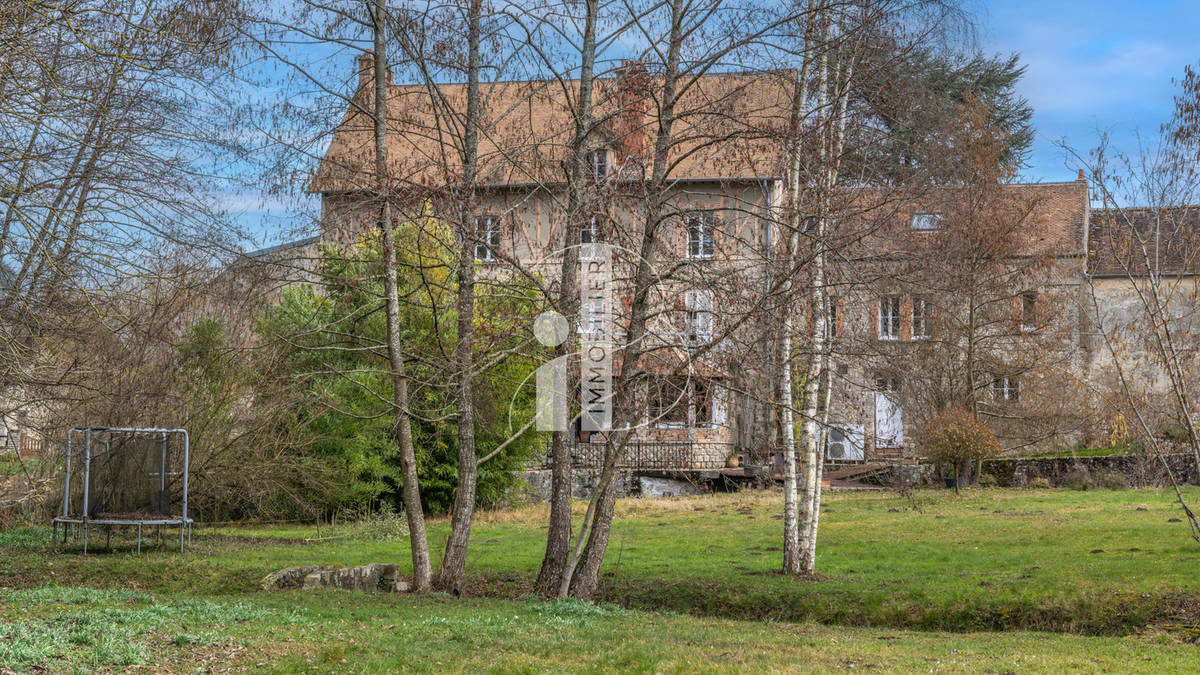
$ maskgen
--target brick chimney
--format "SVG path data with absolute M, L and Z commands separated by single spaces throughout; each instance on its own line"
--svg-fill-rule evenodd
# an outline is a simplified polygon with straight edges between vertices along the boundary
M 624 163 L 629 160 L 645 162 L 649 144 L 648 145 L 647 115 L 650 79 L 643 63 L 639 60 L 624 60 L 617 72 L 617 77 L 615 87 L 618 112 L 613 121 L 613 128 L 616 145 L 615 149 L 620 155 L 619 163 Z
M 358 57 L 358 93 L 371 91 L 374 85 L 374 55 L 373 51 L 366 51 Z M 389 67 L 386 76 L 387 85 L 392 85 L 392 73 Z

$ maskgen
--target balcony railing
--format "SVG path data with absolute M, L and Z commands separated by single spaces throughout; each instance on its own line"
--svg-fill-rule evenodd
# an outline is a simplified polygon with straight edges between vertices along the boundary
M 660 441 L 646 441 L 630 440 L 626 446 L 624 455 L 617 468 L 635 470 L 690 470 L 723 468 L 734 447 L 732 443 L 718 442 Z M 600 468 L 604 464 L 605 443 L 576 443 L 571 446 L 572 468 Z M 545 457 L 543 466 L 548 468 L 550 464 L 549 457 Z

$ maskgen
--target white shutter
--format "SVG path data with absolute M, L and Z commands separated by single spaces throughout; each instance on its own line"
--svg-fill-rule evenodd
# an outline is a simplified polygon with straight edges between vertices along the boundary
M 848 425 L 845 429 L 847 453 L 848 455 L 847 459 L 861 461 L 865 459 L 865 437 L 863 425 Z
M 711 290 L 703 289 L 685 291 L 685 306 L 687 311 L 689 325 L 687 326 L 689 339 L 694 336 L 695 343 L 706 344 L 712 341 L 713 335 L 713 294 Z
M 900 406 L 895 402 L 883 391 L 877 391 L 875 395 L 875 422 L 876 446 L 886 448 L 899 448 L 903 446 L 903 429 L 902 412 Z

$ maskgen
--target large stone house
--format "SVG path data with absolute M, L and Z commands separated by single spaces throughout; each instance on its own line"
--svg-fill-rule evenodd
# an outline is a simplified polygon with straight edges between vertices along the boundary
M 937 410 L 965 390 L 1011 450 L 1060 444 L 1076 439 L 1094 347 L 1088 278 L 1089 207 L 1086 181 L 1008 185 L 992 198 L 992 214 L 963 208 L 972 198 L 963 187 L 892 193 L 848 188 L 832 236 L 840 241 L 831 290 L 834 379 L 826 445 L 829 459 L 854 461 L 917 455 L 916 429 Z M 698 468 L 724 465 L 727 456 L 741 451 L 757 462 L 766 461 L 779 430 L 770 412 L 772 339 L 779 320 L 768 302 L 781 228 L 784 152 L 776 134 L 787 118 L 794 72 L 704 75 L 679 101 L 667 219 L 661 228 L 661 260 L 669 261 L 653 329 L 664 348 L 642 366 L 651 372 L 639 442 L 668 450 L 636 456 L 653 467 Z M 480 149 L 475 252 L 482 278 L 499 278 L 516 267 L 549 276 L 558 268 L 566 191 L 565 158 L 574 123 L 564 98 L 576 82 L 528 81 L 484 84 L 487 103 Z M 599 126 L 588 158 L 594 186 L 590 220 L 566 239 L 634 247 L 639 196 L 657 122 L 649 75 L 628 64 L 617 76 L 596 82 Z M 466 89 L 460 85 L 390 85 L 388 91 L 389 166 L 399 211 L 414 213 L 444 185 L 453 185 L 459 171 L 452 111 L 462 109 Z M 308 188 L 322 199 L 322 239 L 346 243 L 374 225 L 374 149 L 369 106 L 370 61 L 361 60 L 359 89 Z M 711 346 L 674 391 L 671 386 L 692 349 Z M 986 249 L 991 257 L 982 265 L 973 252 Z

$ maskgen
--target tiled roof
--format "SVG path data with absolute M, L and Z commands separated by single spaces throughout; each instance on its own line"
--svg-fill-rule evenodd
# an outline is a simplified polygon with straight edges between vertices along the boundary
M 1116 209 L 1097 209 L 1092 212 L 1089 241 L 1089 272 L 1095 276 L 1144 276 L 1149 268 L 1165 274 L 1200 274 L 1200 206 L 1165 208 L 1136 207 Z
M 834 225 L 834 236 L 846 238 L 846 248 L 853 257 L 878 257 L 925 255 L 943 243 L 937 232 L 921 232 L 913 229 L 912 218 L 915 213 L 937 213 L 945 217 L 944 228 L 956 227 L 955 220 L 973 219 L 979 235 L 987 235 L 988 217 L 1005 219 L 995 224 L 995 236 L 1006 238 L 1000 245 L 1015 255 L 1040 256 L 1084 256 L 1088 216 L 1087 182 L 1074 181 L 1061 183 L 1029 183 L 1004 185 L 999 192 L 983 197 L 962 186 L 945 186 L 912 191 L 899 189 L 891 193 L 876 189 L 847 192 L 849 202 L 841 207 L 844 212 L 856 214 L 846 226 Z
M 779 176 L 782 171 L 782 145 L 776 138 L 786 120 L 795 72 L 779 71 L 750 74 L 712 74 L 701 77 L 679 98 L 674 134 L 677 142 L 671 153 L 673 178 L 725 180 Z M 480 186 L 526 185 L 565 182 L 564 161 L 575 124 L 567 100 L 577 94 L 578 81 L 518 81 L 481 84 L 486 104 L 479 150 Z M 424 85 L 393 85 L 388 87 L 389 166 L 397 188 L 454 184 L 461 165 L 456 149 L 459 140 L 452 127 L 465 109 L 466 85 L 448 84 L 433 89 Z M 656 78 L 627 66 L 618 77 L 597 79 L 596 92 L 599 145 L 611 151 L 613 163 L 627 167 L 648 162 L 657 126 Z M 372 187 L 374 154 L 371 118 L 350 106 L 310 184 L 310 192 L 351 192 Z M 355 100 L 365 105 L 370 79 L 363 77 Z M 435 114 L 437 100 L 454 114 Z

